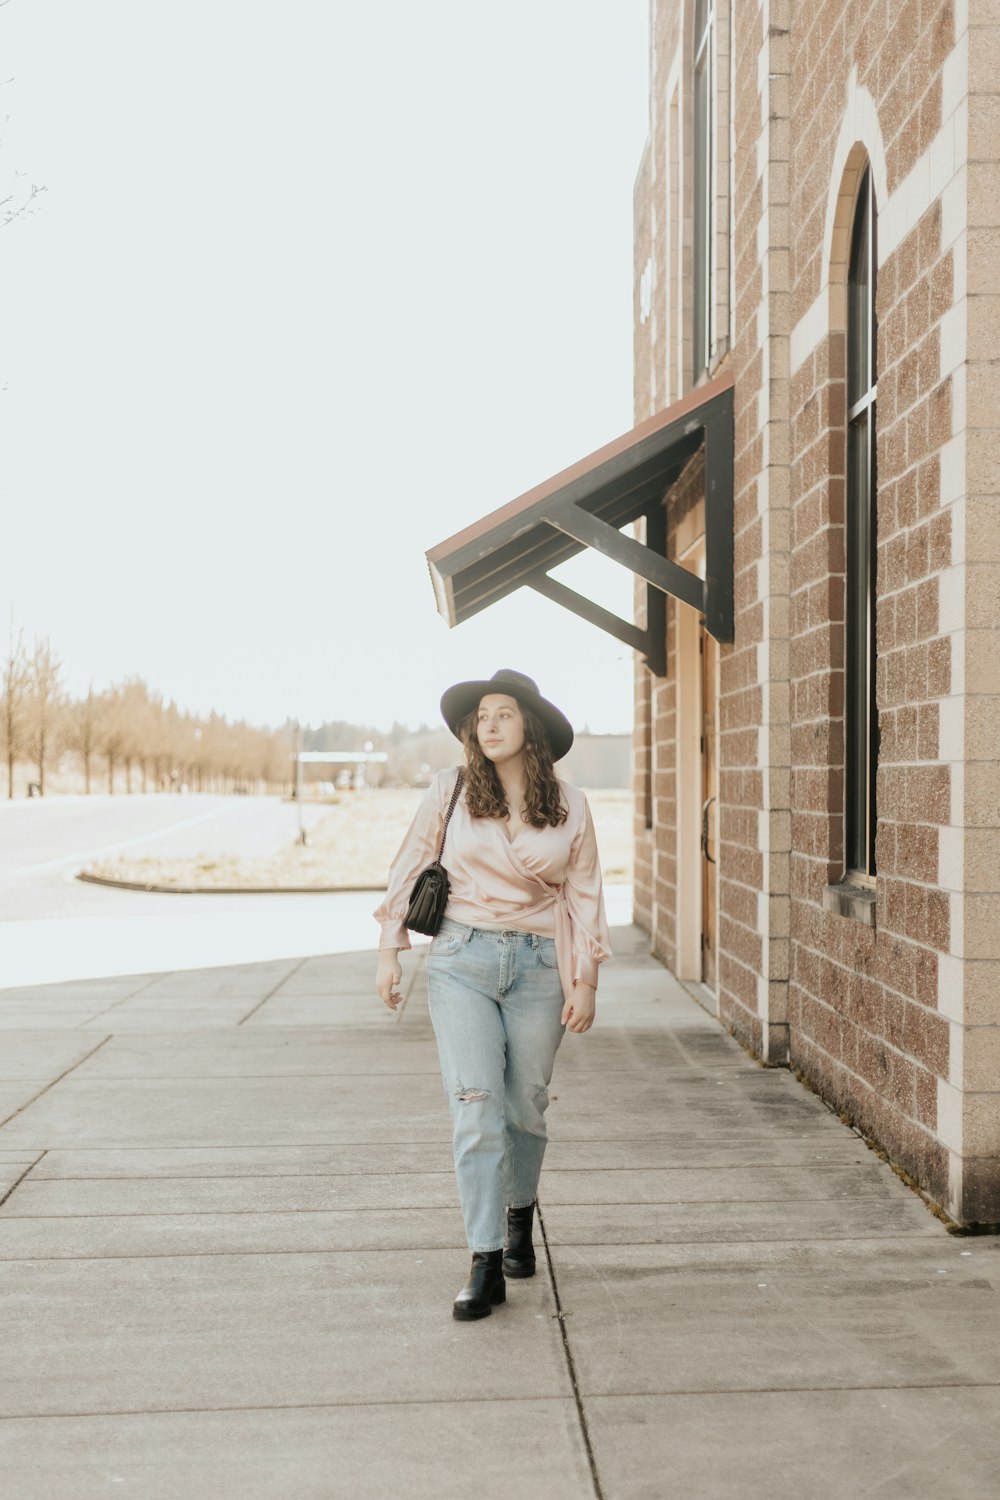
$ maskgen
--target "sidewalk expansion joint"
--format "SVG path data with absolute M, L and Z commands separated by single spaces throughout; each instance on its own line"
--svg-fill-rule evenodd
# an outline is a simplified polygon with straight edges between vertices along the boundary
M 78 1023 L 78 1030 L 84 1025 L 88 1025 L 122 1005 L 136 998 L 153 985 L 161 976 L 157 974 L 153 974 L 135 989 L 117 1000 L 88 1016 L 84 1022 Z
M 284 1216 L 318 1214 L 350 1213 L 371 1214 L 451 1212 L 451 1206 L 444 1204 L 429 1208 L 425 1203 L 406 1206 L 352 1206 L 264 1208 L 233 1209 L 229 1208 L 140 1210 L 134 1211 L 82 1212 L 78 1211 L 46 1214 L 29 1213 L 25 1214 L 9 1213 L 0 1217 L 0 1223 L 12 1220 L 32 1220 L 37 1222 L 70 1220 L 138 1218 L 177 1219 L 185 1217 L 212 1218 L 249 1216 Z
M 246 1405 L 231 1405 L 167 1406 L 148 1408 L 111 1408 L 100 1410 L 33 1411 L 0 1413 L 0 1421 L 55 1420 L 86 1418 L 102 1418 L 113 1419 L 129 1416 L 170 1416 L 180 1414 L 240 1413 L 397 1407 L 454 1406 L 460 1404 L 529 1403 L 549 1403 L 566 1404 L 566 1396 L 544 1395 L 498 1395 L 489 1396 L 451 1395 L 438 1397 L 397 1399 L 373 1397 L 369 1400 L 281 1403 Z
M 192 1145 L 190 1140 L 149 1142 L 127 1145 L 112 1141 L 88 1140 L 86 1145 L 62 1142 L 50 1143 L 46 1146 L 26 1144 L 20 1150 L 24 1157 L 33 1151 L 50 1150 L 70 1154 L 87 1154 L 139 1152 L 154 1153 L 193 1151 L 201 1152 L 258 1151 L 285 1151 L 303 1149 L 341 1150 L 354 1147 L 372 1148 L 373 1142 L 370 1136 L 364 1139 L 327 1141 L 323 1140 L 284 1142 L 276 1146 L 274 1140 L 253 1143 L 239 1142 L 235 1143 L 213 1142 L 209 1145 Z M 380 1150 L 397 1146 L 438 1148 L 451 1144 L 451 1137 L 440 1134 L 426 1139 L 415 1139 L 412 1135 L 398 1139 L 380 1140 L 374 1143 Z
M 596 1500 L 605 1500 L 582 1397 L 577 1378 L 574 1361 L 566 1326 L 566 1312 L 562 1306 L 554 1264 L 540 1202 L 536 1211 L 556 1307 L 556 1320 L 558 1324 L 582 1437 Z
M 452 1244 L 388 1246 L 314 1247 L 235 1248 L 222 1250 L 200 1250 L 105 1252 L 60 1255 L 49 1252 L 42 1254 L 0 1255 L 0 1264 L 11 1262 L 104 1261 L 112 1259 L 134 1260 L 238 1256 L 244 1258 L 289 1255 L 313 1256 L 376 1255 L 406 1255 L 418 1250 L 423 1254 L 448 1253 L 465 1248 L 465 1242 L 457 1237 Z M 64 1218 L 80 1221 L 89 1217 L 102 1218 L 146 1217 L 168 1219 L 185 1216 L 167 1213 L 144 1215 L 0 1215 L 0 1227 L 7 1221 L 26 1222 L 59 1221 Z M 811 1239 L 808 1243 L 845 1245 L 871 1243 L 928 1244 L 928 1238 L 914 1240 L 911 1236 L 867 1237 L 856 1239 Z M 636 1245 L 680 1249 L 718 1246 L 731 1250 L 734 1241 L 671 1241 L 667 1242 L 629 1242 Z M 576 1250 L 598 1248 L 622 1249 L 619 1242 L 587 1242 L 562 1245 L 563 1249 Z M 305 1210 L 289 1212 L 345 1212 L 369 1215 L 376 1212 L 425 1213 L 425 1209 L 365 1210 Z M 784 1239 L 775 1241 L 747 1241 L 773 1249 L 807 1242 L 802 1240 Z M 563 1325 L 569 1314 L 561 1311 L 554 1315 Z M 206 1213 L 195 1217 L 225 1217 L 220 1213 Z M 281 1211 L 265 1210 L 261 1213 L 276 1213 Z
M 260 1009 L 271 998 L 280 990 L 285 983 L 301 970 L 308 960 L 309 955 L 304 955 L 288 973 L 283 975 L 276 985 L 243 1016 L 235 1024 L 240 1026 Z
M 927 1390 L 1000 1390 L 1000 1381 L 917 1382 L 909 1383 L 885 1382 L 861 1384 L 726 1387 L 660 1388 L 656 1390 L 593 1391 L 588 1394 L 593 1398 L 603 1400 L 669 1399 L 675 1397 L 695 1397 L 701 1399 L 719 1396 L 745 1396 L 755 1398 L 763 1395 L 836 1394 L 840 1393 L 897 1391 L 902 1393 Z
M 93 1056 L 112 1038 L 110 1033 L 103 1037 L 96 1045 L 59 1074 L 28 1100 L 0 1122 L 0 1130 L 21 1114 L 46 1093 Z
M 38 1164 L 47 1153 L 43 1149 L 38 1155 L 25 1166 L 23 1171 L 18 1176 L 5 1193 L 0 1196 L 0 1206 L 8 1200 L 19 1185 Z
M 73 1174 L 51 1173 L 38 1178 L 45 1182 L 63 1181 L 95 1182 L 138 1181 L 150 1182 L 181 1181 L 235 1182 L 298 1179 L 308 1180 L 329 1178 L 350 1180 L 375 1176 L 437 1176 L 453 1181 L 454 1169 L 432 1169 L 413 1171 L 405 1169 L 380 1168 L 353 1172 L 277 1172 L 203 1173 L 149 1173 Z
M 53 1265 L 65 1262 L 104 1263 L 110 1260 L 143 1261 L 153 1259 L 226 1258 L 237 1257 L 243 1259 L 283 1256 L 334 1256 L 411 1255 L 417 1248 L 425 1255 L 439 1252 L 449 1254 L 466 1249 L 466 1242 L 457 1237 L 452 1245 L 391 1247 L 379 1246 L 360 1248 L 312 1248 L 203 1250 L 183 1250 L 171 1252 L 146 1251 L 60 1255 L 48 1254 L 0 1256 L 0 1264 L 37 1263 Z
M 358 1078 L 357 1070 L 342 1069 L 330 1071 L 271 1073 L 234 1072 L 219 1074 L 185 1073 L 163 1073 L 159 1074 L 127 1073 L 106 1074 L 82 1079 L 76 1082 L 97 1085 L 106 1088 L 110 1085 L 132 1084 L 168 1084 L 174 1086 L 191 1082 L 211 1081 L 233 1083 L 266 1079 L 299 1082 L 312 1079 Z M 435 1074 L 430 1069 L 412 1070 L 396 1070 L 383 1072 L 365 1071 L 364 1078 L 423 1078 L 435 1080 Z M 111 1033 L 115 1039 L 121 1039 L 126 1033 Z M 154 1033 L 140 1033 L 146 1037 Z M 137 1033 L 128 1033 L 131 1037 Z

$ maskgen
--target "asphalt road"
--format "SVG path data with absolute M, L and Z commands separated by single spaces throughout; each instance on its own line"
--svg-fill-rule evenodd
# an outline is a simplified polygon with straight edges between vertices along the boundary
M 297 834 L 297 808 L 276 798 L 138 794 L 131 796 L 53 797 L 0 804 L 0 987 L 154 970 L 263 960 L 295 954 L 347 951 L 375 946 L 378 932 L 370 914 L 378 898 L 368 893 L 344 896 L 184 896 L 118 890 L 77 881 L 76 871 L 95 858 L 126 850 L 158 857 L 266 853 L 293 842 Z M 325 807 L 302 805 L 306 830 L 324 817 Z
M 0 804 L 0 989 L 73 980 L 270 961 L 281 958 L 375 950 L 379 931 L 372 915 L 379 897 L 371 892 L 336 894 L 183 895 L 122 890 L 77 881 L 76 871 L 95 858 L 124 850 L 160 857 L 266 853 L 293 842 L 298 832 L 295 805 L 272 798 L 139 794 L 131 796 L 54 797 Z M 608 915 L 612 922 L 631 921 L 631 886 L 607 887 Z M 324 816 L 325 807 L 302 805 L 307 830 Z
M 296 807 L 275 797 L 243 797 L 195 794 L 179 795 L 129 795 L 24 799 L 0 804 L 0 882 L 12 877 L 31 886 L 51 884 L 51 877 L 69 868 L 76 869 L 100 856 L 128 849 L 161 857 L 187 857 L 205 854 L 253 855 L 269 853 L 294 841 L 298 828 Z M 329 809 L 303 803 L 303 819 L 307 829 L 317 824 Z

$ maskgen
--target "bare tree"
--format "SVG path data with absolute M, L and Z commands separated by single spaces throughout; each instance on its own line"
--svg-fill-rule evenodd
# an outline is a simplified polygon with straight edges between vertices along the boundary
M 6 226 L 21 217 L 36 212 L 39 206 L 38 198 L 47 188 L 33 183 L 28 183 L 23 172 L 14 170 L 9 181 L 0 186 L 0 225 Z M 2 145 L 8 129 L 10 116 L 5 115 L 0 126 L 0 147 Z M 0 8 L 6 7 L 10 0 L 0 0 Z M 14 80 L 8 77 L 1 81 L 5 84 L 9 84 Z
M 98 724 L 98 750 L 106 759 L 109 795 L 114 794 L 114 780 L 116 767 L 123 758 L 127 739 L 122 690 L 117 685 L 113 685 L 100 696 Z
M 8 651 L 4 661 L 2 693 L 0 700 L 0 740 L 7 765 L 9 799 L 14 797 L 14 771 L 16 763 L 26 754 L 28 742 L 28 716 L 29 666 L 23 643 L 23 630 L 18 630 L 16 642 L 13 615 L 10 622 Z
M 160 736 L 163 708 L 162 694 L 151 691 L 146 687 L 145 722 L 140 745 L 137 750 L 141 773 L 143 793 L 148 791 L 151 772 L 154 790 L 159 790 L 159 770 Z
M 15 173 L 15 186 L 0 197 L 0 224 L 5 226 L 22 216 L 34 212 L 38 206 L 36 202 L 38 197 L 47 188 L 33 184 L 29 185 L 17 180 L 24 176 L 20 173 Z M 2 142 L 2 133 L 0 133 L 0 142 Z
M 133 791 L 133 770 L 141 769 L 142 788 L 253 792 L 283 790 L 290 786 L 289 728 L 258 727 L 240 719 L 231 722 L 215 710 L 203 717 L 182 711 L 174 700 L 166 701 L 139 676 L 129 677 L 98 694 L 91 680 L 85 699 L 66 698 L 60 687 L 60 660 L 53 652 L 48 637 L 36 638 L 33 653 L 29 656 L 11 613 L 8 647 L 0 681 L 0 753 L 7 762 L 8 797 L 13 797 L 17 764 L 30 758 L 37 767 L 37 783 L 44 792 L 54 754 L 64 748 L 80 758 L 86 794 L 91 794 L 94 756 L 106 759 L 108 794 L 114 794 L 119 768 L 124 768 L 127 791 Z M 341 726 L 353 741 L 359 737 L 358 727 Z
M 126 771 L 126 787 L 128 794 L 133 791 L 132 779 L 133 767 L 138 762 L 142 771 L 142 788 L 145 792 L 146 779 L 145 766 L 150 734 L 151 707 L 148 689 L 144 680 L 136 676 L 125 679 L 120 688 L 120 711 L 122 723 L 122 739 L 121 752 Z
M 91 792 L 91 766 L 94 755 L 98 752 L 100 707 L 91 681 L 86 698 L 69 705 L 64 719 L 63 738 L 67 748 L 76 753 L 81 759 L 84 771 L 85 791 L 88 796 Z
M 33 653 L 28 664 L 27 703 L 27 730 L 28 748 L 36 766 L 39 791 L 44 796 L 46 767 L 61 705 L 61 697 L 59 677 L 61 662 L 52 652 L 48 636 L 40 640 L 36 638 Z

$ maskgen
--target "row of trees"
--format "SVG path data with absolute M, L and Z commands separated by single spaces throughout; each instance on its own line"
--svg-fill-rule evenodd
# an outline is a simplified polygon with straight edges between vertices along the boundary
M 123 775 L 127 791 L 171 790 L 183 785 L 198 791 L 284 792 L 291 787 L 294 729 L 287 724 L 278 730 L 258 728 L 240 720 L 231 723 L 213 711 L 207 718 L 183 712 L 137 677 L 128 677 L 98 693 L 92 686 L 84 699 L 72 699 L 61 682 L 61 664 L 47 638 L 36 639 L 30 651 L 12 626 L 0 687 L 0 749 L 6 769 L 7 797 L 14 797 L 15 769 L 19 764 L 30 764 L 36 789 L 44 795 L 49 770 L 71 757 L 80 768 L 88 795 L 97 779 L 111 793 Z

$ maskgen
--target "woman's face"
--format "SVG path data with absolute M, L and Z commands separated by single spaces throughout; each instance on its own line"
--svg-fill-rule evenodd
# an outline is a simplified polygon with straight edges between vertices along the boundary
M 515 698 L 501 694 L 488 694 L 480 700 L 477 721 L 477 737 L 485 757 L 496 765 L 509 760 L 523 751 L 525 740 L 524 718 L 519 704 Z

